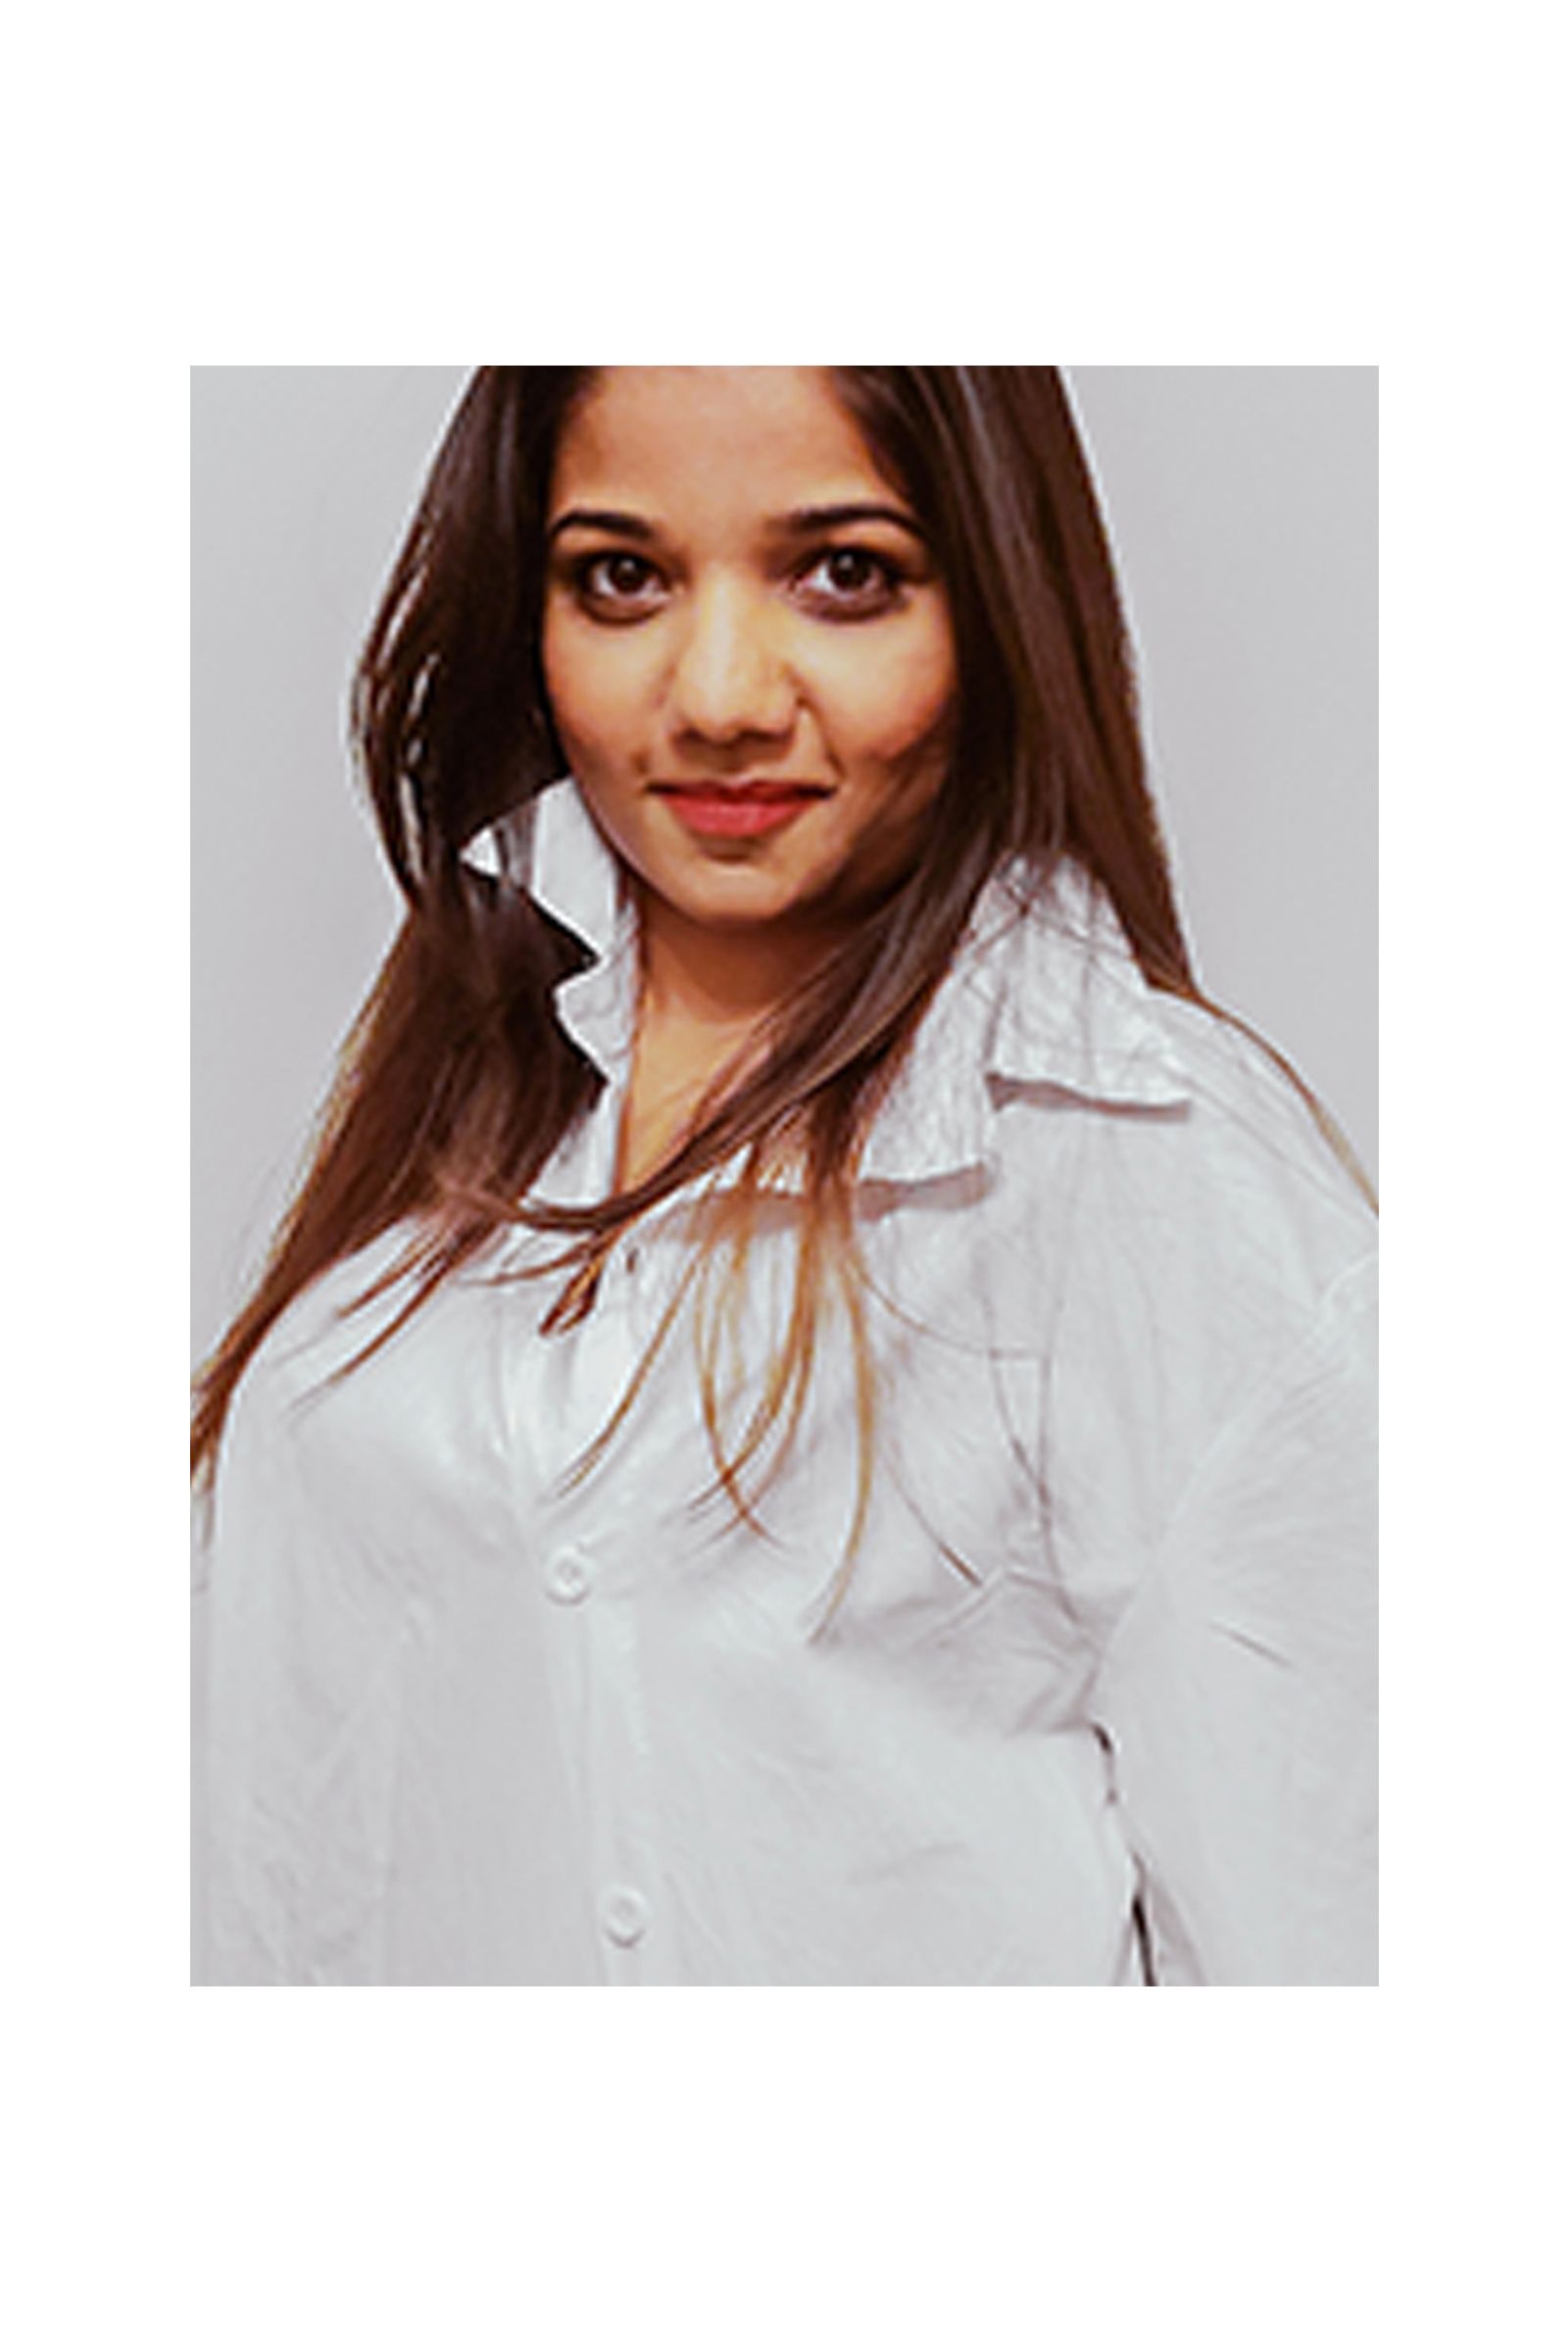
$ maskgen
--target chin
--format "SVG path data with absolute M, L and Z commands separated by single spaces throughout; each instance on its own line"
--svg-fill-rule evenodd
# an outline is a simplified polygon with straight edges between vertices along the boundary
M 713 892 L 684 896 L 674 902 L 694 921 L 717 930 L 742 931 L 771 924 L 806 911 L 806 904 L 792 894 L 721 887 Z

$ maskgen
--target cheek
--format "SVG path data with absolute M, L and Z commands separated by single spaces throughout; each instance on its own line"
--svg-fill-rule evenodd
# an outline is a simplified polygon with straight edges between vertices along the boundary
M 883 658 L 876 665 L 847 667 L 839 682 L 833 706 L 844 751 L 878 762 L 898 763 L 941 747 L 947 737 L 956 707 L 956 680 L 950 650 L 944 643 L 912 646 Z
M 626 731 L 631 713 L 623 664 L 616 663 L 602 644 L 598 645 L 567 625 L 552 627 L 547 617 L 541 640 L 542 670 L 552 715 L 564 748 L 585 757 L 612 756 Z

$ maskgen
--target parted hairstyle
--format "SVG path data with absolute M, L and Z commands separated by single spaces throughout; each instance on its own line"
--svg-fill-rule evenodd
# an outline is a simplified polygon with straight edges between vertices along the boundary
M 521 889 L 463 863 L 464 845 L 564 773 L 540 661 L 548 498 L 561 427 L 595 369 L 486 367 L 475 371 L 447 432 L 368 637 L 354 683 L 353 733 L 383 845 L 408 907 L 397 938 L 345 1045 L 306 1171 L 255 1289 L 197 1380 L 192 1469 L 210 1480 L 236 1383 L 272 1324 L 308 1283 L 396 1227 L 409 1245 L 369 1293 L 407 1281 L 405 1303 L 355 1363 L 392 1335 L 446 1279 L 517 1220 L 560 1235 L 560 1287 L 540 1328 L 559 1331 L 591 1309 L 599 1266 L 625 1228 L 679 1188 L 730 1166 L 690 1273 L 742 1283 L 752 1213 L 771 1168 L 794 1166 L 802 1200 L 792 1310 L 759 1400 L 738 1439 L 719 1429 L 710 1309 L 698 1314 L 697 1379 L 719 1484 L 743 1514 L 756 1502 L 741 1474 L 762 1456 L 772 1476 L 799 1422 L 830 1287 L 852 1324 L 862 1442 L 874 1425 L 875 1366 L 865 1339 L 853 1213 L 855 1169 L 872 1118 L 991 875 L 1013 859 L 1043 887 L 1063 856 L 1079 860 L 1107 891 L 1148 982 L 1226 1017 L 1197 986 L 1146 771 L 1128 644 L 1106 537 L 1059 371 L 1054 368 L 936 367 L 833 368 L 837 393 L 922 523 L 945 582 L 956 640 L 958 698 L 953 756 L 911 866 L 773 1018 L 762 1054 L 705 1099 L 693 1124 L 648 1177 L 588 1207 L 547 1206 L 529 1197 L 538 1175 L 604 1081 L 557 1020 L 553 991 L 583 952 Z M 669 1329 L 673 1306 L 593 1453 L 608 1442 Z M 870 1448 L 864 1442 L 855 1533 L 863 1519 Z

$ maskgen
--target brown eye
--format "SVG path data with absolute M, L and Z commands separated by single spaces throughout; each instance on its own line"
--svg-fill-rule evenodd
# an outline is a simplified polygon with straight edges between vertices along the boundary
M 859 549 L 841 549 L 835 551 L 826 561 L 827 576 L 835 589 L 850 594 L 861 592 L 868 586 L 877 583 L 885 574 L 874 559 Z
M 903 576 L 890 560 L 864 547 L 841 546 L 821 552 L 800 577 L 808 598 L 832 616 L 857 617 L 880 612 L 895 603 Z
M 583 558 L 573 567 L 573 581 L 578 593 L 585 601 L 606 608 L 638 612 L 648 609 L 658 596 L 659 577 L 649 560 L 628 551 L 613 551 Z

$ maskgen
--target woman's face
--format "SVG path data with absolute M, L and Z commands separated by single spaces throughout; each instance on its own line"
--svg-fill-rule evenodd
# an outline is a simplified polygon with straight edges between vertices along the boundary
M 665 910 L 715 933 L 827 940 L 908 862 L 948 763 L 956 697 L 955 642 L 947 596 L 926 540 L 902 491 L 882 470 L 822 369 L 672 368 L 602 369 L 565 421 L 551 483 L 542 653 L 553 717 L 573 773 L 602 829 L 641 884 L 649 922 Z

